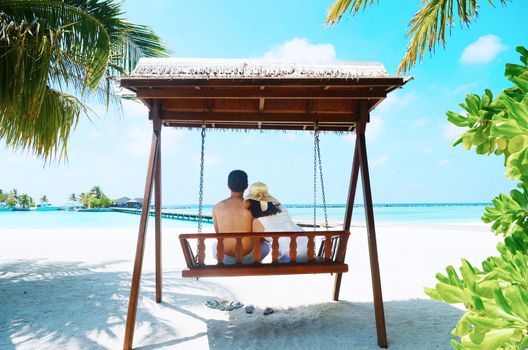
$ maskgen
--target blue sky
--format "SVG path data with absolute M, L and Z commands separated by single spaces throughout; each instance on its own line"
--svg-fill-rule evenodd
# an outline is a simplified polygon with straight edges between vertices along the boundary
M 458 105 L 467 93 L 481 93 L 486 87 L 497 93 L 509 84 L 503 77 L 504 63 L 518 61 L 515 46 L 525 43 L 525 33 L 508 24 L 523 23 L 528 7 L 525 1 L 517 0 L 506 6 L 494 9 L 483 0 L 480 16 L 469 30 L 456 27 L 445 49 L 441 48 L 408 73 L 416 78 L 391 96 L 373 113 L 367 136 L 374 201 L 378 203 L 433 202 L 486 202 L 499 192 L 509 191 L 516 184 L 504 178 L 501 158 L 481 156 L 449 145 L 458 131 L 447 124 L 445 110 L 461 111 Z M 323 24 L 326 10 L 331 1 L 180 1 L 157 0 L 153 1 L 125 1 L 126 16 L 132 21 L 149 25 L 162 37 L 176 57 L 269 57 L 279 59 L 370 61 L 381 61 L 393 75 L 407 45 L 404 37 L 407 23 L 419 6 L 419 1 L 388 1 L 355 17 L 346 17 L 337 26 L 329 28 Z M 90 122 L 84 117 L 71 137 L 68 163 L 46 165 L 29 155 L 0 147 L 0 188 L 7 190 L 15 188 L 36 198 L 46 193 L 53 203 L 63 204 L 71 192 L 79 193 L 99 184 L 110 197 L 142 196 L 151 128 L 145 107 L 127 101 L 122 117 L 98 108 L 101 117 Z M 265 181 L 274 195 L 286 203 L 309 203 L 312 199 L 312 166 L 313 142 L 311 134 L 274 132 L 258 133 L 223 133 L 211 131 L 207 138 L 205 202 L 214 203 L 226 195 L 226 176 L 231 169 L 240 168 L 247 170 L 251 181 Z M 196 203 L 198 189 L 198 162 L 200 141 L 198 132 L 163 129 L 163 195 L 165 204 Z M 353 137 L 340 135 L 325 135 L 321 140 L 328 202 L 340 203 L 345 202 L 353 148 Z

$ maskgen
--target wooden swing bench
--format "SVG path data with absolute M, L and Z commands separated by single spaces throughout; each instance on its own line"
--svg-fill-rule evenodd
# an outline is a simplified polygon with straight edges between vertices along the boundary
M 323 231 L 315 232 L 297 231 L 292 232 L 239 233 L 227 233 L 217 234 L 213 233 L 189 234 L 180 234 L 179 237 L 187 266 L 182 272 L 182 277 L 219 277 L 306 274 L 337 273 L 348 272 L 348 265 L 344 263 L 346 247 L 350 231 Z M 223 239 L 236 239 L 236 264 L 223 264 L 224 253 Z M 251 264 L 242 264 L 242 238 L 252 238 L 254 249 L 255 262 Z M 278 263 L 280 237 L 287 237 L 291 239 L 289 249 L 290 263 Z M 297 262 L 297 245 L 296 241 L 297 237 L 308 237 L 307 252 L 307 262 Z M 211 241 L 215 240 L 218 242 L 216 255 L 218 263 L 214 264 L 206 264 L 206 240 Z M 261 257 L 260 238 L 271 238 L 271 262 L 263 262 Z M 315 247 L 317 238 L 322 238 L 319 250 L 316 255 Z M 197 241 L 197 253 L 193 253 L 191 241 Z
M 388 346 L 387 342 L 370 181 L 367 157 L 365 134 L 371 111 L 385 99 L 389 93 L 403 86 L 410 78 L 389 76 L 381 63 L 338 63 L 326 65 L 307 65 L 253 60 L 185 59 L 141 59 L 131 76 L 120 78 L 121 87 L 131 90 L 149 109 L 149 117 L 153 124 L 151 145 L 140 220 L 123 348 L 127 350 L 132 348 L 146 235 L 152 194 L 155 207 L 155 238 L 156 302 L 162 302 L 162 250 L 161 132 L 163 127 L 202 129 L 202 143 L 199 217 L 202 218 L 202 206 L 204 143 L 206 130 L 291 130 L 314 132 L 314 181 L 316 176 L 316 160 L 319 164 L 323 201 L 325 205 L 318 137 L 319 132 L 334 132 L 356 135 L 352 160 L 352 167 L 342 231 L 336 231 L 197 234 L 183 234 L 179 236 L 187 266 L 182 273 L 182 277 L 248 276 L 335 273 L 333 299 L 338 301 L 342 274 L 348 271 L 345 256 L 359 175 L 362 183 L 378 345 L 384 348 Z M 242 238 L 252 237 L 255 244 L 255 264 L 242 264 Z M 236 264 L 224 264 L 223 239 L 237 239 Z M 290 241 L 290 263 L 278 263 L 278 240 L 282 237 L 295 238 Z M 308 237 L 308 262 L 297 262 L 296 238 Z M 261 259 L 258 241 L 265 236 L 272 239 L 271 258 Z M 206 241 L 211 242 L 218 241 L 216 254 L 219 260 L 211 265 L 206 257 Z M 315 241 L 322 241 L 319 250 L 315 253 Z M 196 253 L 190 247 L 197 243 Z

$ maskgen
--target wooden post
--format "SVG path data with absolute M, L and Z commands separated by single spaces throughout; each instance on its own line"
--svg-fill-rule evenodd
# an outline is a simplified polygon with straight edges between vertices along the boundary
M 349 185 L 348 197 L 345 215 L 344 219 L 343 228 L 346 231 L 350 231 L 352 216 L 359 173 L 359 164 L 358 143 L 356 137 L 356 143 L 354 151 L 352 167 L 350 184 Z M 333 298 L 334 301 L 338 301 L 341 284 L 342 277 L 342 273 L 336 273 L 334 281 Z M 340 244 L 347 244 L 343 240 L 343 238 L 340 239 Z M 343 253 L 343 256 L 345 256 L 346 248 L 345 246 Z
M 125 331 L 124 345 L 123 346 L 124 350 L 128 350 L 132 349 L 134 331 L 137 309 L 141 274 L 145 244 L 145 237 L 147 228 L 152 190 L 155 163 L 157 158 L 157 152 L 159 148 L 159 140 L 157 135 L 153 132 L 146 180 L 138 236 L 135 259 L 132 280 L 127 317 Z
M 161 134 L 162 124 L 160 118 L 160 105 L 159 101 L 154 101 L 151 115 L 153 122 L 153 131 L 157 136 L 157 154 L 155 163 L 154 174 L 155 192 L 154 190 L 155 202 L 155 269 L 156 291 L 156 302 L 161 304 L 162 298 L 162 241 L 161 236 L 162 202 L 162 196 L 161 191 L 162 187 L 161 178 Z
M 361 172 L 362 184 L 364 200 L 364 206 L 367 228 L 368 242 L 373 293 L 378 344 L 381 348 L 388 348 L 382 293 L 377 247 L 373 206 L 368 165 L 366 148 L 365 133 L 365 124 L 361 129 L 357 131 L 357 151 L 359 155 L 359 161 Z

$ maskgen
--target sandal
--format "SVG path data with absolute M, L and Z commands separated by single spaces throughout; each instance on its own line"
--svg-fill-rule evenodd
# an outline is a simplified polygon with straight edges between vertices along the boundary
M 219 301 L 215 300 L 208 300 L 203 304 L 211 309 L 215 309 L 223 311 L 231 311 L 243 307 L 244 305 L 238 301 L 234 301 L 229 304 L 221 303 Z

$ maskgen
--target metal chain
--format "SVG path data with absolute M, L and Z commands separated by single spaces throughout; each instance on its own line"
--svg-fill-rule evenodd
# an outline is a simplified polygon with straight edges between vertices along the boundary
M 325 227 L 327 231 L 328 229 L 328 220 L 327 207 L 325 195 L 324 179 L 323 172 L 321 156 L 320 151 L 320 144 L 319 135 L 318 131 L 315 137 L 316 137 L 316 147 L 319 169 L 321 188 L 322 197 L 323 205 L 324 218 L 325 222 Z
M 201 133 L 201 145 L 200 168 L 199 192 L 198 215 L 198 233 L 202 233 L 203 211 L 203 199 L 204 177 L 204 165 L 205 149 L 206 126 L 203 123 Z

